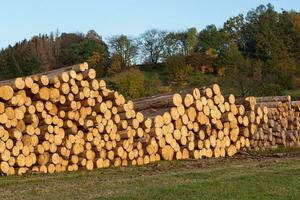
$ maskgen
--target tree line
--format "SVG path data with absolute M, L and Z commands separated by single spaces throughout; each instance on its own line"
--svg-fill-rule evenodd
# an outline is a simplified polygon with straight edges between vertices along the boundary
M 155 29 L 148 30 L 136 37 L 132 37 L 125 35 L 117 35 L 110 37 L 106 42 L 92 29 L 85 34 L 79 33 L 53 33 L 35 36 L 30 39 L 19 42 L 0 51 L 0 59 L 1 79 L 5 79 L 20 76 L 25 76 L 36 72 L 54 69 L 60 67 L 77 63 L 87 61 L 91 67 L 95 68 L 100 76 L 112 76 L 125 71 L 126 77 L 131 69 L 140 75 L 136 68 L 146 67 L 150 68 L 164 68 L 167 72 L 170 84 L 179 84 L 188 80 L 191 75 L 200 71 L 204 73 L 213 73 L 219 76 L 223 76 L 224 81 L 239 92 L 242 96 L 252 94 L 278 94 L 282 91 L 295 88 L 300 85 L 300 13 L 293 11 L 286 11 L 276 12 L 272 4 L 258 6 L 251 10 L 245 15 L 240 14 L 227 20 L 222 27 L 218 28 L 214 25 L 209 25 L 201 31 L 193 27 L 183 31 L 173 32 Z

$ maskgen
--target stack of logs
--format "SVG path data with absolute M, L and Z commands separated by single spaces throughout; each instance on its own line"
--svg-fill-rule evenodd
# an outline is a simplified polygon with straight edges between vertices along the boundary
M 257 131 L 251 139 L 251 146 L 256 150 L 260 149 L 264 150 L 269 148 L 274 149 L 278 147 L 300 147 L 300 109 L 299 111 L 300 106 L 299 101 L 291 101 L 290 96 L 278 96 L 276 97 L 267 97 L 257 98 L 257 105 L 262 106 L 266 106 L 268 109 L 268 123 L 259 126 Z
M 129 101 L 116 91 L 107 89 L 106 84 L 103 80 L 97 80 L 95 69 L 88 69 L 88 64 L 84 63 L 39 74 L 0 82 L 0 173 L 8 175 L 30 173 L 50 173 L 68 171 L 75 171 L 81 168 L 89 170 L 114 166 L 141 165 L 161 160 L 186 159 L 191 158 L 195 159 L 217 157 L 233 156 L 242 148 L 248 149 L 258 146 L 266 146 L 271 145 L 274 139 L 276 144 L 282 144 L 286 146 L 299 145 L 298 131 L 299 127 L 299 107 L 297 103 L 287 105 L 283 103 L 275 109 L 263 104 L 258 98 L 251 97 L 236 99 L 234 95 L 223 96 L 217 84 L 201 89 L 196 88 L 173 94 L 166 94 Z M 280 134 L 281 139 L 284 130 L 285 141 L 274 136 Z M 272 136 L 272 142 L 264 142 L 270 140 L 270 132 Z
M 256 107 L 255 97 L 250 97 L 242 99 L 236 102 L 234 95 L 229 95 L 227 98 L 222 95 L 220 88 L 216 83 L 210 87 L 200 89 L 196 88 L 176 94 L 168 94 L 145 98 L 138 99 L 134 101 L 136 111 L 142 112 L 146 116 L 153 120 L 154 124 L 150 133 L 152 138 L 158 145 L 162 158 L 166 160 L 194 158 L 195 159 L 204 158 L 232 156 L 241 148 L 250 148 L 250 136 L 254 134 L 259 124 L 268 122 L 268 109 L 265 107 Z
M 159 160 L 160 156 L 157 152 L 146 155 L 145 150 L 146 138 L 145 133 L 150 132 L 151 120 L 144 120 L 143 114 L 134 112 L 132 101 L 126 102 L 123 96 L 117 92 L 107 89 L 105 81 L 96 79 L 96 73 L 94 69 L 88 69 L 88 65 L 84 63 L 40 74 L 0 82 L 0 167 L 1 173 L 10 175 L 31 172 L 51 173 L 65 171 L 73 171 L 82 168 L 89 169 L 106 167 L 133 164 L 141 164 Z

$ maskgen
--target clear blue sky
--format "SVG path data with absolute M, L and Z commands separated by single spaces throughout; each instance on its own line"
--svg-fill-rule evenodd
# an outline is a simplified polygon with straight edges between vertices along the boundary
M 40 33 L 48 33 L 57 29 L 61 32 L 82 32 L 86 33 L 89 29 L 95 29 L 104 39 L 116 34 L 126 34 L 132 36 L 136 36 L 147 29 L 156 28 L 173 31 L 176 30 L 183 30 L 189 27 L 195 27 L 200 30 L 209 24 L 215 24 L 220 27 L 225 20 L 240 13 L 244 14 L 251 9 L 256 7 L 261 4 L 272 3 L 279 12 L 282 9 L 300 11 L 300 4 L 299 0 L 271 0 L 267 1 L 249 0 L 146 0 L 71 0 L 12 0 L 6 1 L 2 0 L 0 7 L 0 49 L 8 45 Z

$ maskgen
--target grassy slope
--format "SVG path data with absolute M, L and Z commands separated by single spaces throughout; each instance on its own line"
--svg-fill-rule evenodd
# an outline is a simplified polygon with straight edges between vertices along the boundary
M 98 170 L 90 172 L 84 171 L 69 173 L 64 173 L 53 175 L 28 175 L 21 177 L 0 177 L 0 199 L 10 199 L 14 198 L 21 199 L 108 199 L 214 199 L 300 199 L 300 155 L 291 157 L 282 157 L 240 156 L 233 158 L 190 161 L 178 161 L 166 162 L 164 161 L 146 166 L 138 167 L 132 167 Z
M 146 81 L 151 81 L 156 74 L 157 74 L 160 80 L 161 85 L 160 85 L 158 93 L 152 94 L 150 95 L 154 95 L 160 93 L 173 92 L 177 92 L 184 89 L 192 87 L 201 87 L 213 84 L 214 83 L 221 83 L 221 81 L 223 81 L 221 85 L 222 85 L 222 90 L 224 94 L 227 93 L 237 92 L 232 90 L 234 89 L 227 86 L 225 86 L 223 82 L 224 82 L 222 77 L 217 76 L 213 74 L 203 74 L 199 72 L 194 73 L 188 76 L 187 81 L 184 83 L 175 85 L 169 82 L 168 78 L 168 74 L 165 68 L 161 66 L 162 67 L 157 67 L 149 69 L 142 69 Z
M 177 91 L 180 89 L 182 89 L 193 86 L 194 87 L 200 87 L 210 85 L 214 83 L 219 83 L 221 86 L 223 94 L 228 94 L 232 93 L 236 95 L 237 96 L 239 95 L 239 91 L 235 88 L 234 88 L 227 83 L 226 82 L 224 78 L 213 74 L 203 74 L 199 72 L 195 73 L 194 73 L 188 77 L 188 80 L 186 84 L 179 87 L 177 86 L 173 88 L 170 89 L 173 91 Z M 155 67 L 157 68 L 148 69 L 146 70 L 142 69 L 145 75 L 145 79 L 150 79 L 154 77 L 154 74 L 158 74 L 161 81 L 162 86 L 168 87 L 167 86 L 169 85 L 168 80 L 168 75 L 166 69 L 163 67 Z M 295 100 L 300 99 L 300 91 L 299 89 L 295 89 L 293 90 L 289 90 L 283 91 L 283 95 L 291 95 L 294 101 Z

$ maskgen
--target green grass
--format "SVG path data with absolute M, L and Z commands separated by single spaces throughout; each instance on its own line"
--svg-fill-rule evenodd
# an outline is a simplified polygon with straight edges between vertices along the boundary
M 70 173 L 63 173 L 51 175 L 27 175 L 20 177 L 16 176 L 0 178 L 0 199 L 173 199 L 249 199 L 253 200 L 268 199 L 300 199 L 300 155 L 291 157 L 279 157 L 245 156 L 237 156 L 234 158 L 202 160 L 174 161 L 168 162 L 164 161 L 140 167 L 123 167 L 110 169 L 96 170 L 89 172 L 85 171 L 81 171 Z
M 165 92 L 177 92 L 177 91 L 192 87 L 201 87 L 211 85 L 215 83 L 217 83 L 221 85 L 223 94 L 232 94 L 230 93 L 238 94 L 238 91 L 227 83 L 226 82 L 225 77 L 218 76 L 214 74 L 204 74 L 199 71 L 194 72 L 188 76 L 186 81 L 180 84 L 175 85 L 171 85 L 168 79 L 168 73 L 165 67 L 161 66 L 156 66 L 158 67 L 148 68 L 141 68 L 144 74 L 146 80 L 152 80 L 156 73 L 157 74 L 161 82 L 161 87 L 160 89 L 162 93 Z
M 296 100 L 300 99 L 300 90 L 299 89 L 295 89 L 293 90 L 288 90 L 284 91 L 284 95 L 290 95 L 292 98 L 292 100 Z
M 201 87 L 213 84 L 214 83 L 219 83 L 224 80 L 223 79 L 222 77 L 217 76 L 213 74 L 204 74 L 198 71 L 188 75 L 187 80 L 179 84 L 173 85 L 169 80 L 168 73 L 165 67 L 161 66 L 159 67 L 155 67 L 148 69 L 142 69 L 143 72 L 145 77 L 145 80 L 151 80 L 157 74 L 160 80 L 161 84 L 161 90 L 166 92 L 168 92 L 163 89 L 165 88 L 169 88 L 169 92 L 173 91 L 174 92 L 191 87 Z
M 156 67 L 157 68 L 154 68 L 150 70 L 143 70 L 144 74 L 146 79 L 150 79 L 154 77 L 155 73 L 156 74 L 158 75 L 160 80 L 163 85 L 167 85 L 168 83 L 168 74 L 165 68 L 164 67 L 160 68 Z

